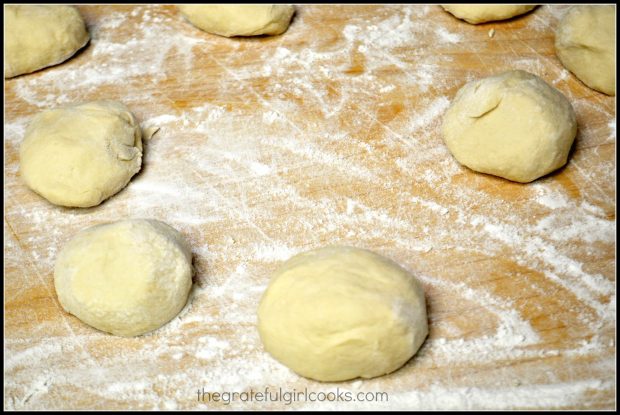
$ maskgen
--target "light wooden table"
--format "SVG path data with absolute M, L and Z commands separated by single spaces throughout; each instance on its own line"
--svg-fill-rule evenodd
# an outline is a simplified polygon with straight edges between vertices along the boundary
M 79 6 L 93 38 L 84 50 L 64 64 L 5 81 L 5 211 L 5 409 L 225 408 L 455 409 L 478 408 L 614 408 L 616 100 L 587 88 L 563 68 L 554 53 L 554 30 L 566 6 L 543 6 L 517 19 L 475 26 L 459 21 L 436 6 L 319 6 L 299 6 L 291 28 L 282 36 L 231 40 L 202 32 L 187 23 L 173 6 Z M 371 380 L 324 384 L 298 377 L 264 353 L 256 329 L 256 306 L 273 270 L 292 254 L 332 243 L 366 247 L 395 260 L 419 277 L 427 293 L 430 334 L 417 356 L 398 372 Z M 179 317 L 152 334 L 127 340 L 99 332 L 61 310 L 53 288 L 53 268 L 57 251 L 80 230 L 91 225 L 131 217 L 149 217 L 163 220 L 181 231 L 192 244 L 197 275 L 190 302 Z M 538 75 L 567 95 L 577 113 L 579 132 L 567 167 L 526 186 L 473 172 L 456 164 L 439 136 L 442 114 L 464 82 L 511 69 L 523 69 Z M 143 169 L 124 190 L 96 208 L 68 209 L 53 206 L 26 188 L 19 176 L 18 150 L 26 125 L 35 113 L 63 104 L 104 98 L 120 100 L 128 105 L 145 127 L 162 127 L 146 145 Z M 384 402 L 197 402 L 197 392 L 269 391 L 388 392 L 390 401 Z

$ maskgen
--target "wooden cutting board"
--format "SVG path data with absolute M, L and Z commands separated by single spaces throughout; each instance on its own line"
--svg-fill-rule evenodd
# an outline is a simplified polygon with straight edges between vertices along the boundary
M 93 39 L 83 51 L 61 65 L 5 81 L 5 208 L 4 212 L 5 300 L 5 409 L 328 409 L 502 409 L 511 408 L 613 409 L 615 405 L 615 255 L 616 99 L 589 89 L 563 68 L 554 52 L 554 32 L 566 6 L 541 6 L 521 18 L 475 26 L 459 21 L 436 5 L 301 5 L 287 33 L 273 37 L 230 39 L 204 33 L 187 23 L 173 6 L 99 6 L 79 6 Z M 298 252 L 331 244 L 346 244 L 370 249 L 401 263 L 421 280 L 427 295 L 430 335 L 416 357 L 395 373 L 379 378 L 338 383 L 320 383 L 298 377 L 263 351 L 256 329 L 256 307 L 272 273 L 282 261 Z M 82 228 L 133 216 L 161 219 L 181 231 L 192 245 L 197 276 L 186 310 L 160 330 L 138 338 L 119 338 L 95 330 L 60 309 L 53 286 L 54 260 L 61 247 Z M 568 97 L 577 113 L 579 131 L 567 167 L 526 186 L 459 167 L 439 136 L 442 116 L 458 89 L 467 81 L 518 68 L 537 74 Z M 37 112 L 60 105 L 98 99 L 115 99 L 127 104 L 144 126 L 161 129 L 146 145 L 143 168 L 123 191 L 95 208 L 67 209 L 51 205 L 28 189 L 20 179 L 18 152 L 27 123 Z M 199 400 L 199 391 L 223 394 L 217 398 Z M 353 393 L 345 398 L 311 393 Z M 226 393 L 246 392 L 228 403 Z M 267 388 L 270 396 L 256 397 Z

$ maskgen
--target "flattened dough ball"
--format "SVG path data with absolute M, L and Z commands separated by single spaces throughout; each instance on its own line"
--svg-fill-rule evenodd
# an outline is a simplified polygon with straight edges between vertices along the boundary
M 564 95 L 535 75 L 519 70 L 515 70 L 468 83 L 460 89 L 445 115 L 443 123 L 443 138 L 453 156 L 462 164 L 473 170 L 494 175 L 518 182 L 530 182 L 557 169 L 565 164 L 577 130 L 576 117 L 571 105 Z
M 563 65 L 585 84 L 591 88 L 609 95 L 615 96 L 616 66 L 616 44 L 615 5 L 583 5 L 570 8 L 560 22 L 556 33 L 555 46 L 557 55 Z
M 444 9 L 456 17 L 472 24 L 477 24 L 491 21 L 504 20 L 526 13 L 535 8 L 537 5 L 514 5 L 492 4 L 453 4 L 451 5 L 441 5 Z
M 183 15 L 195 26 L 207 32 L 227 37 L 240 36 L 273 35 L 277 35 L 286 31 L 294 12 L 294 5 L 265 5 L 182 5 L 178 6 Z
M 259 306 L 258 315 L 260 336 L 267 352 L 300 375 L 321 381 L 341 381 L 358 377 L 371 378 L 395 371 L 407 362 L 417 351 L 428 334 L 425 300 L 423 290 L 413 276 L 395 263 L 370 251 L 349 247 L 328 247 L 303 253 L 289 259 L 275 272 Z
M 90 227 L 80 232 L 62 249 L 57 258 L 54 275 L 54 282 L 59 301 L 64 309 L 86 323 L 100 330 L 121 336 L 135 336 L 157 329 L 176 316 L 185 305 L 192 283 L 191 250 L 181 235 L 167 224 L 155 220 L 131 219 Z
M 4 77 L 9 78 L 34 71 L 63 62 L 72 56 L 88 42 L 89 36 L 84 22 L 79 12 L 75 7 L 56 5 L 9 5 L 4 7 L 4 44 L 5 48 Z
M 89 207 L 97 205 L 126 186 L 132 176 L 140 170 L 142 157 L 142 139 L 140 127 L 131 113 L 123 104 L 113 101 L 97 101 L 44 111 L 36 116 L 29 125 L 20 149 L 20 167 L 22 178 L 29 187 L 52 203 L 63 206 L 74 207 Z

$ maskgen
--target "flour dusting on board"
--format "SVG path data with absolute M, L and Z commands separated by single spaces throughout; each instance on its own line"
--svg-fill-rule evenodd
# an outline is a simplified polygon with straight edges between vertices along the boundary
M 450 16 L 435 6 L 391 6 L 366 7 L 333 27 L 320 22 L 330 16 L 325 7 L 302 6 L 287 33 L 271 39 L 228 39 L 201 33 L 170 8 L 136 5 L 132 11 L 101 13 L 90 22 L 91 44 L 76 60 L 7 83 L 17 99 L 35 112 L 58 105 L 104 97 L 124 101 L 146 127 L 161 129 L 145 146 L 143 169 L 124 190 L 96 208 L 84 210 L 56 208 L 26 190 L 20 180 L 16 155 L 30 117 L 5 117 L 5 149 L 7 154 L 5 198 L 20 197 L 5 213 L 7 265 L 34 277 L 11 284 L 6 296 L 12 301 L 27 293 L 48 299 L 46 315 L 37 316 L 37 333 L 5 333 L 5 396 L 7 409 L 65 409 L 68 397 L 89 396 L 118 408 L 150 409 L 241 408 L 311 409 L 469 409 L 554 408 L 579 404 L 593 392 L 614 390 L 613 378 L 597 380 L 614 365 L 615 289 L 611 261 L 600 248 L 615 245 L 614 199 L 600 184 L 601 178 L 615 182 L 615 165 L 584 156 L 594 131 L 583 129 L 566 171 L 524 186 L 473 173 L 457 164 L 441 141 L 441 119 L 458 88 L 481 73 L 462 70 L 462 77 L 446 76 L 454 65 L 454 56 L 436 50 L 466 49 L 476 42 L 506 42 L 508 28 L 492 40 L 462 22 L 458 31 L 441 26 Z M 369 380 L 322 384 L 299 377 L 264 352 L 256 328 L 256 310 L 272 271 L 283 261 L 300 252 L 329 244 L 344 244 L 368 248 L 394 259 L 417 275 L 427 292 L 431 334 L 416 357 L 393 375 Z M 178 229 L 191 243 L 197 275 L 188 304 L 176 318 L 155 332 L 130 340 L 100 333 L 59 310 L 51 278 L 57 252 L 80 228 L 127 217 L 153 217 Z M 197 403 L 195 391 L 262 391 L 266 387 L 316 391 L 388 391 L 390 402 L 314 403 L 232 403 L 228 406 Z M 506 43 L 505 65 L 534 72 L 567 94 L 571 74 L 522 43 Z M 593 114 L 603 120 L 602 143 L 615 145 L 615 116 L 603 105 L 572 97 L 579 120 Z M 526 30 L 545 34 L 561 13 L 545 5 L 528 17 Z M 592 377 L 573 379 L 570 370 L 555 373 L 552 364 L 561 356 L 578 365 L 580 357 L 589 356 Z M 471 370 L 492 373 L 487 379 L 471 376 Z M 541 301 L 553 310 L 542 313 Z M 510 48 L 522 47 L 520 58 Z M 492 64 L 480 57 L 482 69 Z M 581 184 L 564 182 L 566 175 Z

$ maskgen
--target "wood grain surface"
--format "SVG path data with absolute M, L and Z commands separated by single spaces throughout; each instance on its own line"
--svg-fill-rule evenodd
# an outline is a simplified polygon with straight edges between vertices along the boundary
M 520 18 L 474 26 L 454 18 L 436 5 L 300 5 L 288 31 L 281 36 L 230 39 L 204 33 L 189 24 L 173 6 L 79 6 L 92 37 L 89 45 L 66 63 L 5 81 L 4 257 L 5 261 L 5 409 L 303 409 L 546 409 L 615 408 L 615 253 L 616 99 L 589 89 L 562 67 L 554 52 L 554 30 L 566 6 L 541 6 Z M 264 353 L 256 328 L 256 307 L 274 269 L 292 254 L 331 244 L 346 244 L 370 249 L 401 263 L 420 279 L 427 295 L 430 335 L 418 353 L 403 369 L 379 378 L 338 383 L 319 383 L 299 377 Z M 192 246 L 197 274 L 188 305 L 178 317 L 154 333 L 134 338 L 120 338 L 97 331 L 62 310 L 53 287 L 54 259 L 64 244 L 84 227 L 131 217 L 162 219 L 183 233 Z M 526 186 L 459 167 L 439 135 L 442 116 L 458 89 L 468 81 L 512 69 L 522 69 L 540 76 L 567 96 L 576 111 L 579 129 L 567 166 Z M 127 104 L 144 126 L 161 128 L 146 144 L 142 171 L 122 191 L 99 206 L 87 209 L 69 209 L 53 206 L 27 188 L 19 176 L 19 146 L 30 118 L 46 108 L 96 99 L 115 99 Z M 388 393 L 388 398 L 349 401 L 271 400 L 199 401 L 197 392 L 265 391 Z

